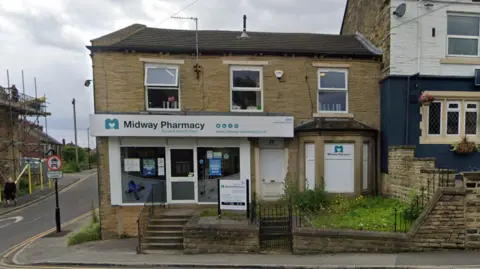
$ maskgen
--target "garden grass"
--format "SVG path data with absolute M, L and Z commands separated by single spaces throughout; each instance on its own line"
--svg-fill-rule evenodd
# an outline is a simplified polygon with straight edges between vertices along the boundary
M 409 205 L 394 198 L 378 197 L 372 197 L 344 198 L 337 196 L 332 202 L 328 209 L 315 213 L 312 219 L 312 225 L 317 228 L 340 229 L 393 232 L 395 227 L 395 220 L 397 223 L 397 229 L 404 228 L 405 224 L 400 219 L 401 212 L 410 206 Z M 395 215 L 395 208 L 397 210 Z

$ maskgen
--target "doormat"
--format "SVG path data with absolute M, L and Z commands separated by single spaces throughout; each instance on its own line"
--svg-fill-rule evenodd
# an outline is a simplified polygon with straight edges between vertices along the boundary
M 46 236 L 43 237 L 45 238 L 53 238 L 62 237 L 70 233 L 72 231 L 70 230 L 62 230 L 61 232 L 57 232 L 55 231 L 46 235 Z

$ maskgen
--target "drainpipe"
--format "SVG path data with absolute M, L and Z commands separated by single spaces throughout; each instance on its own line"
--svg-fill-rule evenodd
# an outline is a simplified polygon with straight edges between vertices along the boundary
M 410 98 L 411 86 L 410 81 L 411 83 L 411 78 L 416 77 L 420 75 L 420 73 L 416 73 L 407 77 L 407 86 L 406 97 L 405 106 L 406 110 L 405 117 L 405 126 L 404 141 L 404 145 L 408 145 L 408 140 L 409 122 L 409 110 Z

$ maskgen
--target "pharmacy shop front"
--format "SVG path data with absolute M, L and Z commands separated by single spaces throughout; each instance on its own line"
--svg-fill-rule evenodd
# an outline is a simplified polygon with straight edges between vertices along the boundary
M 109 185 L 111 200 L 111 205 L 143 205 L 152 192 L 153 202 L 172 204 L 206 204 L 218 202 L 218 188 L 217 183 L 219 179 L 249 179 L 252 185 L 252 173 L 256 162 L 251 138 L 270 138 L 275 139 L 292 138 L 294 128 L 293 117 L 281 116 L 167 115 L 116 115 L 96 114 L 90 116 L 91 135 L 97 137 L 97 144 L 108 144 L 103 153 L 99 148 L 100 155 L 108 156 L 106 165 L 99 165 L 100 184 Z M 100 169 L 108 169 L 108 171 L 100 171 Z

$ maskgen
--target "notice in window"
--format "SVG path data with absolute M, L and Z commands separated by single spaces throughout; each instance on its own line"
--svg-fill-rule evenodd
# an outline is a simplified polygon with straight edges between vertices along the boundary
M 209 175 L 212 176 L 221 176 L 222 174 L 222 160 L 220 159 L 211 159 L 209 162 Z
M 158 165 L 158 176 L 164 176 L 165 174 L 165 163 L 164 158 L 159 158 L 157 159 Z
M 213 154 L 213 158 L 216 159 L 221 159 L 222 157 L 222 152 L 214 152 Z
M 207 154 L 207 159 L 212 159 L 213 157 L 213 151 L 209 150 L 208 152 L 207 150 L 206 156 Z
M 156 166 L 155 161 L 157 160 L 153 159 L 143 159 L 143 163 L 142 174 L 144 176 L 155 176 L 155 172 Z
M 124 161 L 124 171 L 127 172 L 139 172 L 140 170 L 140 159 L 136 158 L 125 158 Z

